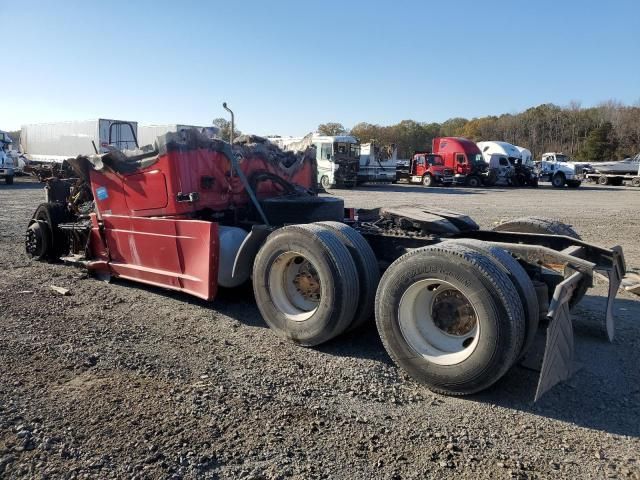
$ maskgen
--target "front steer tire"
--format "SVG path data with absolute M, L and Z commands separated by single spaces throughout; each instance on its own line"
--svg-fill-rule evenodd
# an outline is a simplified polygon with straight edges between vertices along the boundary
M 561 188 L 565 186 L 566 180 L 564 174 L 560 173 L 553 175 L 551 182 L 553 187 L 557 188 Z
M 43 261 L 54 261 L 69 252 L 69 246 L 67 238 L 59 228 L 59 224 L 70 221 L 70 215 L 64 205 L 57 203 L 51 202 L 40 204 L 37 208 L 28 226 L 25 240 L 26 244 L 26 251 L 33 259 Z
M 469 187 L 474 188 L 478 188 L 482 186 L 482 182 L 481 178 L 475 175 L 473 175 L 467 178 L 466 185 Z
M 441 244 L 414 250 L 397 259 L 388 269 L 382 277 L 376 298 L 376 322 L 384 347 L 396 364 L 409 373 L 415 380 L 426 385 L 435 392 L 454 395 L 472 394 L 487 388 L 500 379 L 515 362 L 520 354 L 525 337 L 525 321 L 523 308 L 516 289 L 506 273 L 490 258 L 474 249 L 460 245 L 445 245 Z M 409 342 L 410 335 L 403 333 L 401 324 L 411 310 L 403 306 L 405 295 L 421 283 L 428 285 L 427 290 L 435 283 L 435 292 L 439 287 L 437 281 L 446 282 L 464 296 L 474 310 L 478 328 L 477 342 L 470 344 L 471 351 L 453 359 L 453 363 L 440 360 L 446 356 L 418 352 Z M 424 310 L 414 309 L 417 327 L 415 331 L 425 332 Z M 428 344 L 428 335 L 424 335 Z
M 360 291 L 357 269 L 349 251 L 332 230 L 318 225 L 290 225 L 277 230 L 268 237 L 256 256 L 253 271 L 253 288 L 257 305 L 265 321 L 276 334 L 303 346 L 314 346 L 328 341 L 346 330 L 354 318 Z M 314 284 L 318 288 L 306 297 L 295 288 L 313 288 Z M 303 283 L 295 283 L 301 273 Z

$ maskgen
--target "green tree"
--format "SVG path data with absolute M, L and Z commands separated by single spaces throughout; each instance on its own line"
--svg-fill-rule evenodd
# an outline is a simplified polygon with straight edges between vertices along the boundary
M 605 122 L 604 124 L 592 130 L 588 135 L 583 147 L 578 154 L 578 158 L 589 161 L 602 161 L 609 160 L 613 157 L 617 147 L 617 142 L 613 135 L 613 125 L 609 122 Z
M 340 123 L 334 122 L 329 122 L 324 124 L 320 124 L 317 129 L 321 135 L 334 136 L 342 135 L 347 133 L 347 129 Z
M 219 128 L 220 132 L 219 134 L 220 138 L 228 142 L 230 138 L 231 128 L 231 122 L 224 118 L 217 118 L 212 121 L 214 126 Z M 234 127 L 234 138 L 236 138 L 243 133 L 238 129 L 236 124 Z
M 440 133 L 443 136 L 462 136 L 464 126 L 467 124 L 468 120 L 465 118 L 458 117 L 454 117 L 445 121 L 441 124 Z

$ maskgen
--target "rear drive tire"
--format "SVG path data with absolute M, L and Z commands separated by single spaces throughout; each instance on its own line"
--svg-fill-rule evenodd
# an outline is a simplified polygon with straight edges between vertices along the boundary
M 495 231 L 501 231 L 527 233 L 535 233 L 567 236 L 579 240 L 583 239 L 570 225 L 551 219 L 544 217 L 534 217 L 524 217 L 503 223 L 492 229 Z M 572 308 L 581 301 L 589 288 L 586 282 L 582 282 L 571 298 L 568 305 Z
M 395 363 L 406 371 L 415 379 L 437 392 L 455 395 L 471 394 L 487 388 L 503 376 L 518 358 L 524 341 L 525 323 L 523 308 L 515 287 L 505 272 L 493 260 L 474 249 L 460 245 L 440 244 L 414 250 L 402 256 L 391 265 L 382 277 L 376 298 L 376 323 L 385 348 Z
M 457 239 L 444 242 L 445 245 L 451 243 L 465 246 L 473 249 L 494 259 L 508 276 L 516 288 L 518 292 L 520 300 L 523 306 L 526 326 L 525 338 L 520 357 L 527 353 L 534 341 L 539 323 L 539 307 L 538 300 L 534 285 L 526 271 L 514 257 L 504 249 L 494 246 L 482 241 L 473 239 Z
M 344 218 L 344 202 L 341 198 L 337 197 L 295 196 L 282 196 L 269 198 L 259 201 L 267 218 L 272 225 L 296 224 L 301 223 L 311 223 L 321 221 L 342 221 Z
M 253 271 L 253 287 L 257 305 L 265 321 L 276 334 L 304 346 L 314 346 L 325 342 L 344 332 L 353 320 L 359 296 L 358 272 L 347 248 L 331 229 L 318 225 L 291 225 L 277 230 L 268 237 L 256 256 Z
M 631 185 L 634 187 L 640 187 L 640 177 L 634 177 L 631 181 Z
M 5 181 L 6 185 L 12 185 L 14 182 L 14 177 L 12 174 L 11 176 L 7 176 L 5 177 Z
M 571 180 L 573 181 L 568 181 L 566 182 L 568 187 L 573 189 L 578 188 L 580 187 L 581 183 L 581 181 L 577 180 Z
M 569 225 L 556 220 L 544 217 L 531 216 L 529 217 L 523 217 L 507 221 L 493 228 L 492 231 L 501 231 L 523 233 L 536 233 L 543 234 L 562 235 L 581 240 L 580 235 Z
M 373 317 L 376 291 L 380 278 L 380 271 L 377 259 L 373 251 L 368 243 L 359 232 L 344 223 L 338 222 L 322 222 L 317 224 L 329 228 L 336 234 L 347 248 L 357 269 L 360 289 L 360 295 L 357 300 L 357 304 L 356 313 L 352 323 L 347 330 L 353 330 L 363 325 Z

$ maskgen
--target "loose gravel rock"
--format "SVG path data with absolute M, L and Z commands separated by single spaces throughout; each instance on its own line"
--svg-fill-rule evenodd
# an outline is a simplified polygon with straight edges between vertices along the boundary
M 22 239 L 27 220 L 43 197 L 40 184 L 21 179 L 12 186 L 0 185 L 0 478 L 242 478 L 246 479 L 317 478 L 367 479 L 372 478 L 640 478 L 640 374 L 638 368 L 640 301 L 623 293 L 616 305 L 617 335 L 613 345 L 606 343 L 602 332 L 605 286 L 594 288 L 575 313 L 576 353 L 582 367 L 572 380 L 553 389 L 537 405 L 532 402 L 537 375 L 518 366 L 487 392 L 464 398 L 441 397 L 414 383 L 391 363 L 372 325 L 317 348 L 303 349 L 279 339 L 267 329 L 256 308 L 250 287 L 224 292 L 211 304 L 179 294 L 123 281 L 103 283 L 70 266 L 32 262 L 23 254 Z M 425 203 L 468 213 L 486 228 L 505 218 L 534 214 L 555 217 L 574 225 L 586 240 L 625 248 L 629 266 L 640 266 L 640 189 L 583 186 L 576 190 L 449 189 L 383 185 L 330 193 L 344 195 L 349 206 Z M 51 284 L 70 290 L 64 297 L 50 289 Z

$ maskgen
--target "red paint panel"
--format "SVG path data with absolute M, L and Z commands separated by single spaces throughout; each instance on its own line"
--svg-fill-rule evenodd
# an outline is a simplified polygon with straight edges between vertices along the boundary
M 166 207 L 168 202 L 166 181 L 163 173 L 158 170 L 152 170 L 123 177 L 123 187 L 127 206 L 133 211 L 137 211 L 159 209 Z
M 211 301 L 215 296 L 217 289 L 218 254 L 219 250 L 217 224 L 203 221 L 167 218 L 153 218 L 103 215 L 104 233 L 110 256 L 109 264 L 111 275 L 184 292 Z
M 230 162 L 222 153 L 203 148 L 182 151 L 172 150 L 158 157 L 157 161 L 151 165 L 132 174 L 120 174 L 109 170 L 91 171 L 91 184 L 97 208 L 101 215 L 152 217 L 187 215 L 206 208 L 217 211 L 249 204 L 249 197 L 239 177 L 233 174 Z M 257 171 L 267 171 L 299 185 L 309 188 L 315 185 L 316 172 L 315 164 L 307 160 L 301 165 L 287 169 L 275 165 L 257 156 L 242 159 L 240 167 L 248 178 Z M 257 194 L 261 198 L 276 196 L 282 194 L 282 188 L 267 181 L 259 184 Z M 197 192 L 198 200 L 194 202 L 180 201 L 179 196 Z

